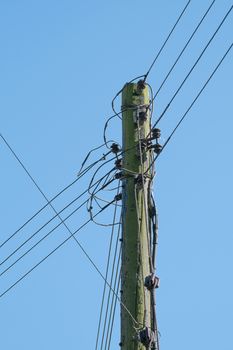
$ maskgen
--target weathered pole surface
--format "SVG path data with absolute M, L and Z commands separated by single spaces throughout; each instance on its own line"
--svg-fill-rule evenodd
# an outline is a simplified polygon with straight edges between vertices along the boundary
M 147 176 L 142 176 L 149 167 L 151 156 L 150 151 L 139 140 L 145 139 L 150 132 L 150 112 L 148 107 L 150 100 L 148 87 L 141 82 L 137 83 L 128 83 L 124 86 L 122 94 L 122 110 L 124 111 L 122 115 L 123 131 L 123 158 L 122 162 L 123 170 L 123 195 L 122 202 L 123 206 L 122 229 L 122 281 L 121 294 L 122 302 L 128 311 L 122 306 L 121 309 L 121 341 L 120 345 L 122 350 L 144 350 L 147 348 L 137 338 L 137 331 L 146 327 L 152 330 L 152 307 L 151 292 L 145 288 L 144 284 L 145 278 L 151 274 L 150 248 L 149 227 L 148 202 L 148 191 L 150 191 L 150 174 Z

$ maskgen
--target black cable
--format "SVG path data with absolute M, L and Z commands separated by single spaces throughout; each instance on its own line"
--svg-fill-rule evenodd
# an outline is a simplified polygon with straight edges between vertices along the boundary
M 37 246 L 48 237 L 49 237 L 51 233 L 55 231 L 58 227 L 60 227 L 62 223 L 63 223 L 67 220 L 79 210 L 87 201 L 87 200 L 85 201 L 75 209 L 66 217 L 60 222 L 52 229 L 38 241 L 24 253 L 18 258 L 10 265 L 4 270 L 0 273 L 0 277 L 6 273 L 9 270 L 24 257 Z M 13 255 L 16 251 L 24 245 L 21 245 L 18 249 L 11 254 L 4 262 Z
M 154 101 L 155 99 L 161 90 L 163 86 L 172 72 L 175 67 L 185 51 L 192 39 L 198 30 L 205 18 L 216 1 L 217 0 L 213 0 L 209 7 L 208 8 L 205 13 L 202 17 L 195 29 L 188 40 L 178 56 L 171 68 L 164 79 L 153 98 Z
M 4 296 L 6 294 L 35 269 L 49 257 L 61 247 L 66 243 L 78 232 L 90 222 L 91 220 L 89 219 L 75 231 L 72 234 L 72 236 L 69 236 L 54 249 L 35 265 L 28 271 L 9 287 L 0 294 L 0 298 Z M 138 323 L 135 319 L 131 313 L 121 300 L 120 298 L 113 289 L 108 282 L 107 280 L 106 282 L 107 284 L 116 297 L 117 299 L 136 325 L 138 325 Z M 91 263 L 92 265 L 104 281 L 106 279 L 97 266 L 87 253 L 85 250 L 78 241 L 77 241 L 80 246 L 80 248 Z M 99 214 L 107 208 L 110 204 L 108 204 L 98 212 L 95 216 L 99 215 Z
M 95 177 L 101 168 L 103 167 L 110 162 L 116 158 L 116 156 L 113 157 L 104 163 L 99 166 L 94 173 L 89 183 L 89 188 L 88 186 L 89 190 L 92 186 L 93 180 L 94 182 Z M 116 168 L 115 167 L 110 170 L 113 171 L 116 169 Z M 90 195 L 92 194 L 88 191 Z
M 189 112 L 200 96 L 212 78 L 218 69 L 221 65 L 228 54 L 232 48 L 233 47 L 233 43 L 232 43 L 227 50 L 224 55 L 221 59 L 218 64 L 201 89 L 198 93 L 197 95 L 188 108 L 179 121 L 176 126 L 171 133 L 164 144 L 161 152 L 155 156 L 153 162 L 151 163 L 151 167 L 162 152 L 169 142 L 180 125 L 182 123 Z M 148 168 L 146 172 L 150 169 Z
M 103 349 L 103 345 L 105 334 L 107 320 L 109 307 L 111 292 L 110 288 L 108 292 L 108 293 L 106 309 L 105 314 L 103 330 L 102 334 L 101 345 L 101 349 Z M 110 281 L 110 285 L 112 286 L 113 282 L 114 272 L 116 260 L 117 249 L 119 241 L 120 226 L 119 224 L 118 234 L 117 241 L 116 239 L 115 251 L 114 256 L 112 269 Z M 113 225 L 116 220 L 116 213 L 115 216 L 113 220 Z M 121 222 L 121 219 L 120 220 Z M 113 226 L 114 228 L 114 225 Z
M 122 110 L 121 112 L 117 113 L 116 113 L 108 118 L 106 122 L 105 123 L 103 131 L 103 138 L 105 146 L 110 149 L 110 148 L 107 143 L 106 133 L 109 122 L 114 118 L 120 114 L 121 114 L 125 111 Z
M 105 123 L 103 131 L 103 139 L 106 146 L 106 147 L 110 149 L 110 148 L 107 144 L 106 132 L 109 122 L 114 118 L 118 116 L 121 119 L 120 115 L 130 109 L 127 107 L 123 109 L 119 112 L 116 112 L 114 105 L 114 102 L 115 100 L 123 90 L 125 88 L 123 87 L 115 96 L 112 101 L 112 108 L 114 112 L 114 114 L 108 118 L 106 122 Z M 152 100 L 151 98 L 152 109 L 152 113 L 153 111 L 153 94 L 152 87 L 149 85 L 151 84 L 146 83 L 150 89 L 152 93 L 151 92 Z M 141 78 L 145 77 L 145 75 L 141 75 L 143 76 L 139 76 L 129 81 L 128 84 L 132 83 L 132 82 Z
M 115 305 L 117 301 L 114 295 L 112 294 L 111 306 L 110 307 L 109 317 L 107 331 L 106 335 L 105 350 L 107 349 L 107 343 L 109 344 L 111 343 L 112 329 L 114 322 L 116 307 L 116 305 Z M 120 283 L 120 270 L 121 254 L 122 250 L 120 248 L 119 252 L 115 275 L 113 289 L 116 290 L 117 294 L 118 294 Z
M 70 188 L 79 180 L 89 171 L 90 171 L 92 167 L 102 160 L 102 156 L 101 158 L 90 165 L 80 173 L 78 177 L 68 185 L 64 187 L 64 188 L 53 197 L 42 207 L 21 226 L 12 234 L 3 242 L 0 244 L 0 248 L 1 248 L 11 239 L 19 232 L 30 222 L 46 208 L 52 202 L 68 189 Z M 7 142 L 6 144 L 9 145 L 9 144 Z M 11 147 L 9 146 L 10 148 L 11 150 Z
M 58 224 L 45 235 L 37 242 L 30 248 L 18 258 L 9 266 L 2 272 L 0 273 L 0 277 L 4 274 L 10 269 L 19 261 L 24 257 L 37 246 L 43 241 L 63 223 L 66 221 L 78 211 L 88 200 L 85 200 L 84 202 L 75 209 L 66 217 Z M 24 245 L 21 245 L 17 250 L 12 253 L 4 262 L 10 257 L 20 248 Z M 77 242 L 79 245 L 81 244 L 77 241 Z
M 108 346 L 108 350 L 110 350 L 112 335 L 114 323 L 116 310 L 117 300 L 117 298 L 115 297 L 113 309 L 113 313 L 112 320 L 110 328 L 110 332 Z M 121 278 L 121 270 L 120 270 L 118 278 L 116 293 L 118 294 L 119 293 Z
M 103 147 L 104 146 L 106 146 L 106 144 L 112 141 L 107 141 L 103 144 L 101 144 L 101 145 L 94 148 L 88 152 L 84 160 L 81 165 L 80 169 L 78 173 L 78 177 L 81 172 L 84 166 L 91 154 L 92 153 L 97 150 Z M 107 155 L 111 153 L 112 152 L 107 152 L 107 154 L 103 154 L 102 158 L 100 159 L 105 160 Z
M 96 195 L 97 192 L 96 192 L 99 185 L 97 185 L 94 189 L 90 196 L 89 200 L 87 204 L 87 211 L 88 211 L 93 222 L 97 225 L 105 227 L 112 226 L 116 226 L 120 224 L 118 223 L 113 223 L 115 224 L 109 223 L 100 223 L 94 220 L 93 217 L 93 200 L 95 200 L 97 204 L 97 205 L 101 207 L 98 202 L 98 200 L 102 201 L 106 203 L 109 203 L 109 201 L 107 201 L 101 198 L 98 198 Z M 109 179 L 109 184 L 115 180 L 115 176 L 113 176 L 113 177 L 110 181 Z M 120 179 L 118 183 L 117 191 L 119 191 L 120 185 Z M 101 187 L 101 191 L 102 190 L 106 188 L 106 184 Z M 121 208 L 121 205 L 117 204 L 116 203 L 117 208 L 119 205 Z M 117 198 L 116 196 L 115 198 Z
M 0 248 L 1 248 L 11 239 L 20 231 L 30 222 L 41 212 L 50 204 L 48 203 L 42 207 L 32 216 L 20 227 L 12 234 L 3 242 L 1 243 Z M 62 190 L 55 196 L 50 200 L 50 202 L 54 200 L 59 196 L 65 191 L 72 186 L 79 180 L 77 179 L 76 179 L 72 182 Z
M 45 227 L 53 220 L 59 215 L 57 213 L 55 216 L 48 221 L 43 225 L 36 231 L 25 241 L 19 246 L 10 254 L 2 261 L 0 262 L 0 266 L 3 264 L 10 258 L 20 249 L 36 235 Z M 59 214 L 61 213 L 83 196 L 84 194 L 88 192 L 88 189 L 84 191 L 78 196 L 63 208 L 59 213 Z M 85 204 L 88 200 L 84 202 Z M 60 226 L 61 222 L 60 224 L 56 227 Z M 91 185 L 94 186 L 95 184 Z
M 55 248 L 41 260 L 29 270 L 15 282 L 8 288 L 3 292 L 0 294 L 0 298 L 2 297 L 14 287 L 28 275 L 35 269 L 43 262 L 55 252 L 72 238 L 71 235 L 64 240 Z M 89 219 L 76 230 L 71 234 L 74 235 L 87 225 L 91 220 Z M 95 265 L 93 261 L 92 264 L 104 280 L 104 277 L 96 265 Z M 100 214 L 104 209 L 101 209 L 96 215 Z M 86 253 L 83 248 L 82 249 L 85 253 L 86 256 Z M 90 259 L 89 255 L 88 258 L 89 259 Z
M 153 204 L 152 209 L 153 212 L 152 217 L 152 232 L 153 236 L 152 243 L 152 260 L 154 268 L 155 269 L 156 250 L 156 249 L 158 242 L 158 217 L 157 210 L 155 202 L 153 195 L 151 195 L 152 203 Z
M 166 107 L 162 113 L 153 126 L 154 129 L 156 126 L 161 120 L 164 116 L 171 104 L 181 89 L 196 66 L 214 38 L 224 23 L 231 11 L 232 11 L 233 5 L 232 5 L 225 15 L 212 36 L 204 48 L 196 61 L 188 73 L 185 78 L 182 82 L 179 87 L 174 94 Z
M 178 24 L 180 20 L 183 16 L 187 8 L 191 1 L 192 0 L 189 0 L 186 4 L 184 8 L 178 18 L 167 37 L 159 51 L 155 57 L 155 59 L 153 61 L 146 74 L 145 73 L 144 82 L 145 82 L 150 72 L 157 60 L 164 48 L 173 32 Z
M 118 116 L 118 118 L 122 120 L 122 117 L 120 115 L 123 111 L 117 112 L 116 111 L 114 105 L 116 99 L 120 94 L 123 91 L 124 87 L 118 91 L 112 100 L 111 104 L 112 108 L 112 109 L 115 114 L 114 116 L 110 117 L 112 120 L 112 117 Z M 133 82 L 134 81 L 145 77 L 145 75 L 142 75 L 138 76 L 129 81 L 128 84 Z M 127 108 L 124 110 L 125 112 L 127 109 Z
M 113 225 L 112 227 L 110 239 L 108 254 L 107 263 L 106 269 L 104 286 L 102 296 L 101 306 L 97 332 L 96 341 L 95 350 L 97 350 L 98 346 L 100 330 L 102 320 L 102 316 L 103 312 L 105 298 L 106 288 L 107 287 L 106 282 L 108 276 L 110 261 L 111 252 L 112 248 L 113 236 L 115 230 L 115 226 Z M 115 205 L 114 213 L 113 218 L 113 223 L 115 222 L 116 218 L 117 210 L 117 206 Z M 119 235 L 120 227 L 119 225 L 118 232 L 118 237 Z M 110 284 L 111 286 L 111 281 Z

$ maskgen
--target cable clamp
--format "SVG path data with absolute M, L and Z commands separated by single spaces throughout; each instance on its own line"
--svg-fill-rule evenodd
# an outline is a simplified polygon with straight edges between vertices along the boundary
M 152 348 L 153 345 L 154 347 L 155 339 L 155 334 L 150 328 L 146 327 L 144 329 L 140 330 L 138 336 L 139 336 L 139 340 L 148 350 L 148 348 Z
M 124 174 L 122 170 L 121 172 L 116 173 L 115 175 L 115 179 L 123 180 L 122 179 L 124 178 Z
M 112 152 L 115 154 L 119 153 L 121 149 L 119 145 L 120 144 L 114 143 L 110 146 Z
M 150 136 L 154 139 L 159 139 L 161 136 L 161 130 L 157 128 L 153 128 L 151 131 L 151 135 L 153 136 Z
M 134 179 L 134 183 L 138 185 L 138 186 L 142 186 L 144 181 L 146 181 L 147 177 L 146 174 L 141 174 L 141 173 L 137 175 L 135 175 Z
M 146 85 L 144 81 L 145 80 L 140 80 L 137 82 L 137 86 L 139 90 L 141 90 L 145 89 Z
M 119 201 L 122 200 L 122 193 L 118 193 L 120 194 L 117 194 L 114 198 L 115 201 Z
M 150 146 L 149 145 L 149 149 L 153 149 L 156 154 L 157 154 L 158 156 L 159 152 L 160 154 L 163 148 L 163 146 L 158 143 L 155 144 Z
M 151 274 L 145 278 L 144 285 L 150 292 L 151 290 L 159 288 L 160 281 L 159 277 L 155 276 L 155 274 L 151 273 L 153 274 Z
M 148 113 L 149 105 L 147 104 L 143 104 L 135 106 L 135 111 L 133 113 L 133 120 L 136 126 L 137 124 L 138 126 L 138 121 L 140 125 L 144 123 L 147 119 L 147 111 Z
M 115 161 L 115 168 L 117 169 L 121 169 L 122 167 L 122 158 L 118 159 Z

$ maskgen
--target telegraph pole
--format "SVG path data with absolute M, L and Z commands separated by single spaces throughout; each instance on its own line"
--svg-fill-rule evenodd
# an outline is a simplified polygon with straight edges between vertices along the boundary
M 155 302 L 154 297 L 154 290 L 158 285 L 158 279 L 154 274 L 154 268 L 152 258 L 152 245 L 157 243 L 152 241 L 151 234 L 150 216 L 151 210 L 151 188 L 153 173 L 153 167 L 151 163 L 153 150 L 151 143 L 146 140 L 151 139 L 150 102 L 149 91 L 148 87 L 142 80 L 137 83 L 127 83 L 124 87 L 122 93 L 122 103 L 123 151 L 122 167 L 123 185 L 123 191 L 122 202 L 123 206 L 122 223 L 122 254 L 121 299 L 123 304 L 121 308 L 121 340 L 120 345 L 122 350 L 135 350 L 158 349 L 157 338 L 156 339 L 157 330 L 154 307 Z

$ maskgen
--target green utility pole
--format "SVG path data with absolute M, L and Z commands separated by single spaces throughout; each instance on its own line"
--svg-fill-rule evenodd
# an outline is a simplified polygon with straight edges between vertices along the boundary
M 150 168 L 152 152 L 141 140 L 145 139 L 150 133 L 150 113 L 149 106 L 150 100 L 148 87 L 141 80 L 137 83 L 128 83 L 124 86 L 122 94 L 122 108 L 123 112 L 122 116 L 123 130 L 123 158 L 122 162 L 123 184 L 123 191 L 122 202 L 123 206 L 122 227 L 122 277 L 121 298 L 122 302 L 121 313 L 121 340 L 120 345 L 122 350 L 144 350 L 152 347 L 149 345 L 143 345 L 139 336 L 140 332 L 144 330 L 144 335 L 142 336 L 148 340 L 148 334 L 145 334 L 145 330 L 150 332 L 153 328 L 153 304 L 151 291 L 147 289 L 144 285 L 146 277 L 151 276 L 153 271 L 150 252 L 151 245 L 149 231 L 149 207 L 150 186 L 152 170 L 151 169 L 145 174 L 146 170 Z

